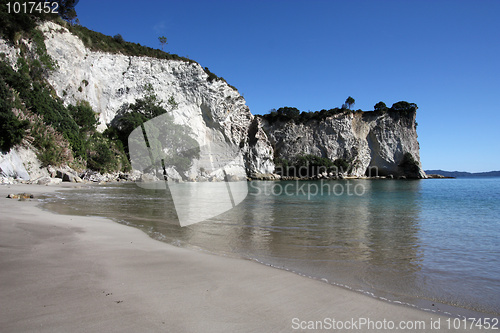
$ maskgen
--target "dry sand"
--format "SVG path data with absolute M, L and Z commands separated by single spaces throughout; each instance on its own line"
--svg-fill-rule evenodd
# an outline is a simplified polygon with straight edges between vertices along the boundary
M 433 313 L 389 303 L 311 279 L 249 261 L 223 257 L 175 247 L 152 239 L 140 230 L 122 225 L 103 218 L 59 215 L 42 210 L 36 200 L 21 201 L 5 198 L 10 193 L 30 192 L 36 195 L 61 189 L 61 186 L 13 185 L 0 187 L 0 332 L 280 332 L 309 331 L 296 328 L 309 326 L 309 321 L 323 321 L 327 328 L 331 320 L 355 322 L 363 318 L 375 325 L 381 325 L 377 321 L 393 321 L 397 328 L 400 321 L 424 321 L 426 330 L 400 330 L 406 332 L 431 331 L 431 322 L 440 319 L 441 330 L 445 332 L 446 318 Z M 389 331 L 368 328 L 341 331 Z

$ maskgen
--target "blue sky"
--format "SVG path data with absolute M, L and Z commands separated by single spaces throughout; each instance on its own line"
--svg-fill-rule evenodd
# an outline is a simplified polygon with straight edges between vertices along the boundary
M 499 127 L 500 117 L 500 0 L 445 1 L 437 0 L 373 0 L 369 1 L 283 0 L 127 1 L 105 1 L 83 0 L 76 7 L 80 23 L 90 29 L 109 35 L 121 34 L 125 40 L 160 49 L 158 37 L 164 35 L 168 40 L 167 51 L 191 58 L 235 86 L 245 98 L 252 114 L 261 114 L 282 106 L 294 106 L 305 112 L 340 107 L 349 95 L 356 99 L 355 109 L 372 110 L 376 102 L 383 101 L 389 106 L 400 100 L 416 103 L 419 108 L 417 118 L 423 168 L 478 172 L 500 169 Z

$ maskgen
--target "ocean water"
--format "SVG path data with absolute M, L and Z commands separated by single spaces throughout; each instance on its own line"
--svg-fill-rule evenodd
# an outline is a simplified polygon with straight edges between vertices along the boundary
M 223 255 L 249 259 L 383 299 L 429 310 L 465 316 L 500 317 L 500 178 L 484 179 L 433 179 L 416 181 L 386 180 L 342 180 L 323 182 L 249 182 L 249 195 L 235 208 L 207 221 L 185 227 L 179 227 L 173 203 L 168 191 L 142 189 L 134 184 L 121 184 L 92 187 L 88 189 L 60 192 L 44 200 L 46 208 L 60 213 L 105 216 L 122 223 L 140 228 L 155 238 L 175 245 Z

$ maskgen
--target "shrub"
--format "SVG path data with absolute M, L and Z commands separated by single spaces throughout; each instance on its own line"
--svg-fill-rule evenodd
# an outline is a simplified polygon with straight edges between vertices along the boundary
M 383 112 L 388 110 L 388 108 L 384 102 L 381 101 L 379 102 L 378 103 L 374 105 L 374 111 Z
M 268 114 L 260 116 L 266 120 L 271 124 L 280 121 L 284 122 L 293 121 L 296 123 L 306 123 L 309 121 L 314 120 L 319 121 L 343 112 L 347 112 L 347 109 L 334 108 L 328 110 L 324 109 L 320 111 L 307 111 L 300 112 L 297 108 L 289 107 L 283 107 L 277 110 L 275 109 L 271 109 Z
M 122 36 L 120 35 L 122 34 L 115 34 L 117 35 L 113 36 L 113 39 L 117 42 L 121 44 L 125 41 L 124 40 Z
M 44 123 L 43 118 L 38 115 L 34 115 L 27 111 L 25 115 L 31 122 L 31 126 L 28 134 L 31 142 L 38 151 L 37 155 L 43 166 L 53 165 L 56 166 L 66 163 L 70 163 L 74 160 L 72 155 L 69 142 L 58 132 L 51 126 Z
M 289 160 L 284 158 L 275 158 L 274 162 L 276 166 L 276 173 L 282 176 L 303 177 L 313 177 L 326 172 L 329 173 L 333 172 L 337 175 L 340 173 L 348 173 L 351 167 L 349 162 L 341 158 L 339 158 L 332 162 L 330 159 L 310 154 L 298 155 Z
M 29 125 L 28 121 L 19 120 L 12 111 L 13 107 L 14 109 L 13 94 L 9 89 L 5 81 L 0 76 L 0 149 L 3 151 L 9 151 L 11 147 L 21 142 Z
M 157 97 L 151 85 L 146 85 L 144 88 L 145 93 L 144 97 L 136 100 L 135 103 L 129 104 L 124 104 L 115 117 L 108 128 L 103 134 L 107 137 L 113 140 L 119 140 L 124 148 L 127 155 L 129 154 L 128 147 L 128 138 L 131 132 L 136 128 L 140 126 L 147 121 L 163 114 L 168 110 L 161 106 L 161 102 Z M 178 105 L 172 95 L 166 103 L 171 110 L 175 109 Z
M 298 173 L 297 176 L 304 177 L 310 177 L 315 176 L 322 173 L 330 171 L 330 170 L 334 165 L 330 159 L 310 154 L 306 155 L 302 155 L 296 156 L 294 163 Z
M 396 103 L 395 103 L 392 105 L 391 110 L 401 112 L 416 111 L 418 107 L 417 106 L 415 103 L 409 103 L 405 101 L 400 101 Z
M 12 43 L 14 43 L 16 38 L 16 34 L 23 34 L 30 31 L 35 28 L 35 23 L 32 15 L 22 12 L 16 14 L 8 13 L 7 1 L 2 1 L 0 4 L 0 34 Z
M 311 177 L 315 176 L 324 172 L 328 172 L 334 165 L 330 159 L 321 157 L 310 154 L 305 155 L 298 155 L 291 159 L 293 160 L 289 160 L 282 158 L 276 158 L 275 161 L 277 173 L 283 176 L 306 177 Z
M 88 148 L 87 153 L 87 167 L 93 170 L 101 172 L 109 172 L 114 171 L 118 169 L 117 160 L 117 152 L 114 151 L 112 142 L 108 139 L 104 138 L 101 134 L 95 133 L 89 140 Z
M 50 70 L 54 70 L 55 69 L 57 65 L 55 61 L 50 57 L 47 52 L 46 47 L 44 40 L 44 36 L 42 32 L 36 29 L 33 29 L 31 33 L 32 38 L 36 45 L 36 52 L 40 61 L 44 66 L 46 68 Z
M 282 158 L 275 158 L 274 160 L 275 168 L 275 172 L 280 175 L 283 176 L 289 176 L 291 171 L 290 168 L 291 164 L 289 160 Z
M 277 111 L 278 116 L 283 116 L 289 119 L 290 119 L 294 120 L 298 118 L 300 114 L 300 112 L 297 108 L 293 107 L 281 107 L 283 108 L 279 108 Z
M 29 123 L 25 121 L 19 121 L 11 111 L 5 109 L 2 104 L 0 112 L 0 149 L 3 151 L 8 151 L 15 145 L 21 143 L 24 136 L 27 128 L 29 127 Z
M 204 70 L 207 75 L 208 75 L 207 80 L 207 81 L 211 82 L 215 80 L 219 79 L 219 77 L 210 71 L 208 67 L 204 67 Z
M 333 163 L 333 164 L 337 169 L 338 172 L 348 172 L 348 171 L 351 167 L 350 163 L 348 163 L 345 159 L 341 158 L 337 158 Z
M 68 110 L 72 115 L 74 120 L 79 127 L 81 131 L 86 132 L 93 131 L 98 124 L 97 115 L 90 106 L 88 102 L 84 101 L 79 101 L 76 106 L 72 105 L 68 105 Z
M 228 83 L 223 77 L 219 77 L 215 74 L 211 72 L 208 68 L 209 67 L 204 67 L 204 70 L 207 75 L 208 75 L 207 80 L 209 82 L 218 81 L 222 81 L 226 83 L 232 89 L 236 91 L 238 91 L 237 88 L 229 84 Z

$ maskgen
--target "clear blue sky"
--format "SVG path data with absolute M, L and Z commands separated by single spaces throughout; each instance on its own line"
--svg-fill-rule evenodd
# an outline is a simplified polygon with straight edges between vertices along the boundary
M 349 95 L 356 99 L 355 109 L 372 110 L 374 104 L 382 100 L 389 106 L 400 100 L 416 103 L 419 108 L 417 118 L 423 168 L 478 172 L 500 169 L 499 127 L 500 117 L 500 0 L 413 0 L 330 1 L 326 0 L 228 0 L 108 1 L 82 0 L 76 8 L 80 23 L 89 28 L 112 36 L 119 33 L 125 40 L 160 49 L 158 37 L 163 35 L 168 38 L 167 51 L 191 58 L 225 79 L 242 93 L 253 115 L 266 113 L 272 108 L 291 105 L 305 112 L 340 107 Z

